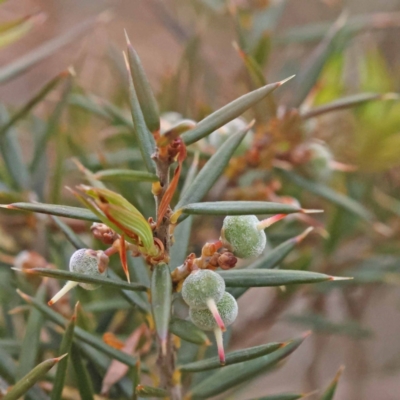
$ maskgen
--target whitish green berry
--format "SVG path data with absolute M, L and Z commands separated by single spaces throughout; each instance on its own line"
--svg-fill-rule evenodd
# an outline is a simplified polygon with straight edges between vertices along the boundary
M 229 293 L 225 292 L 221 300 L 217 304 L 217 308 L 223 322 L 226 327 L 230 325 L 234 322 L 237 317 L 238 313 L 238 306 L 236 301 L 234 297 Z M 193 309 L 191 307 L 189 313 L 190 318 L 195 325 L 201 329 L 208 331 L 214 330 L 218 328 L 218 325 L 213 315 L 210 310 L 206 309 Z
M 332 172 L 331 163 L 333 160 L 333 156 L 329 148 L 322 142 L 317 141 L 313 141 L 307 145 L 306 150 L 308 154 L 308 160 L 304 166 L 306 172 L 309 176 L 313 178 L 321 181 L 325 181 L 329 179 Z
M 70 259 L 69 266 L 69 271 L 92 276 L 104 276 L 106 273 L 106 265 L 109 258 L 101 251 L 96 251 L 89 249 L 79 249 L 73 253 Z M 87 290 L 93 290 L 99 287 L 99 285 L 84 283 L 79 283 L 80 286 Z
M 182 287 L 182 296 L 185 302 L 193 309 L 204 309 L 208 307 L 207 301 L 212 300 L 217 304 L 221 299 L 225 290 L 225 283 L 222 277 L 213 271 L 206 269 L 201 269 L 192 272 L 185 280 Z
M 221 235 L 224 245 L 228 247 L 233 253 L 236 256 L 244 259 L 259 256 L 263 251 L 266 245 L 266 237 L 265 232 L 257 227 L 260 222 L 256 216 L 252 215 L 248 215 L 244 216 L 227 216 L 224 220 Z

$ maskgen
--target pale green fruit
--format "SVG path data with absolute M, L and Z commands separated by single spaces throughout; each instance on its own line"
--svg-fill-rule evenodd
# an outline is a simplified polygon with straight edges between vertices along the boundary
M 217 303 L 221 300 L 225 290 L 225 283 L 222 277 L 213 271 L 206 269 L 201 269 L 192 272 L 185 280 L 182 287 L 182 296 L 185 302 L 193 309 L 203 309 L 208 307 L 207 302 L 210 299 Z
M 221 300 L 217 304 L 217 308 L 220 315 L 225 326 L 226 327 L 230 325 L 234 322 L 237 317 L 238 313 L 238 305 L 234 297 L 230 293 L 225 292 Z M 191 321 L 199 328 L 203 330 L 210 331 L 219 328 L 210 310 L 206 309 L 194 309 L 190 308 L 189 314 Z
M 221 235 L 224 245 L 228 247 L 233 253 L 236 256 L 244 259 L 259 256 L 263 251 L 267 243 L 265 232 L 257 229 L 257 226 L 260 222 L 256 216 L 252 215 L 247 215 L 243 216 L 227 216 L 224 220 Z
M 106 257 L 103 252 L 99 251 L 100 252 L 89 249 L 79 249 L 73 253 L 70 259 L 69 266 L 69 271 L 87 275 L 100 277 L 106 275 L 106 269 L 102 274 L 99 270 L 99 257 Z M 97 289 L 100 285 L 84 283 L 79 283 L 80 286 L 87 290 L 92 290 Z
M 311 177 L 318 180 L 323 181 L 327 181 L 331 176 L 332 171 L 331 164 L 333 160 L 333 156 L 330 150 L 323 142 L 318 141 L 314 141 L 306 145 L 306 150 L 309 156 L 308 160 L 304 166 L 306 173 Z

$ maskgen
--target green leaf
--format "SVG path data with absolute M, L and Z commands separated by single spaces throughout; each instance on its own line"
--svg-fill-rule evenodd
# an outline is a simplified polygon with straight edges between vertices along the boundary
M 302 338 L 295 339 L 287 345 L 280 349 L 270 354 L 262 356 L 252 360 L 242 362 L 222 368 L 207 378 L 202 381 L 191 390 L 187 397 L 190 399 L 206 399 L 220 394 L 234 387 L 255 377 L 269 369 L 285 358 L 295 350 L 296 350 L 303 341 L 305 337 L 300 337 Z
M 263 345 L 257 346 L 241 350 L 239 350 L 226 354 L 226 359 L 225 366 L 237 363 L 254 359 L 271 353 L 285 346 L 285 343 L 271 343 Z M 179 366 L 179 369 L 184 372 L 196 372 L 203 371 L 220 368 L 226 368 L 222 367 L 218 356 L 206 359 L 190 363 L 185 365 Z
M 86 367 L 82 358 L 80 350 L 73 343 L 71 350 L 71 362 L 73 366 L 75 373 L 77 379 L 76 380 L 81 399 L 94 400 L 94 392 L 93 387 L 92 380 L 89 375 Z
M 285 394 L 280 394 L 267 396 L 256 398 L 250 400 L 298 400 L 306 396 L 302 395 L 304 394 L 287 393 L 283 393 Z
M 16 60 L 9 63 L 0 69 L 0 83 L 6 82 L 14 78 L 27 70 L 39 62 L 48 57 L 64 46 L 72 42 L 79 37 L 81 37 L 83 33 L 93 27 L 93 26 L 99 19 L 97 16 L 96 18 L 92 18 L 77 25 L 65 33 L 55 38 L 48 41 L 42 45 L 35 48 L 31 51 L 25 54 Z
M 249 125 L 244 131 L 240 131 L 234 134 L 226 140 L 226 141 L 209 160 L 198 174 L 190 186 L 184 192 L 174 210 L 178 210 L 187 204 L 194 203 L 201 200 L 211 188 L 223 172 L 236 149 L 244 138 L 250 127 Z
M 341 15 L 333 25 L 324 38 L 311 55 L 309 56 L 308 61 L 296 79 L 297 87 L 294 91 L 295 93 L 294 97 L 290 105 L 295 108 L 298 108 L 306 98 L 316 83 L 327 61 L 336 49 L 339 40 L 342 36 L 342 32 L 345 21 L 344 15 Z
M 136 387 L 139 385 L 141 373 L 140 362 L 139 360 L 134 368 L 133 366 L 130 370 L 129 376 L 132 378 L 133 394 L 131 400 L 139 400 L 139 398 L 136 392 Z
M 355 200 L 342 194 L 337 192 L 321 183 L 312 181 L 302 177 L 291 171 L 280 170 L 280 174 L 298 186 L 327 200 L 334 204 L 335 204 L 364 220 L 368 222 L 373 222 L 375 219 L 374 215 L 358 202 Z
M 375 93 L 362 93 L 341 98 L 330 103 L 322 105 L 300 113 L 300 116 L 304 119 L 314 118 L 314 117 L 331 112 L 342 110 L 361 105 L 372 101 L 383 100 L 398 100 L 398 95 L 394 93 L 379 94 Z
M 284 80 L 282 81 L 270 84 L 242 96 L 208 116 L 198 123 L 195 128 L 185 133 L 182 137 L 186 145 L 189 145 L 203 138 L 222 126 L 241 115 L 248 109 L 264 98 L 288 80 Z
M 334 378 L 321 397 L 320 400 L 333 400 L 336 391 L 337 385 L 344 368 L 345 367 L 341 366 L 336 374 Z
M 152 134 L 147 127 L 145 119 L 141 108 L 139 102 L 135 86 L 131 76 L 128 72 L 129 90 L 129 96 L 131 112 L 134 125 L 134 131 L 137 139 L 138 145 L 142 155 L 143 160 L 147 170 L 151 173 L 156 174 L 156 167 L 152 157 L 154 153 L 156 148 L 154 138 Z
M 145 291 L 149 288 L 141 284 L 133 283 L 135 282 L 130 283 L 122 281 L 113 280 L 109 278 L 100 277 L 87 275 L 68 271 L 52 269 L 48 268 L 34 268 L 30 269 L 18 270 L 19 271 L 31 275 L 45 276 L 57 279 L 68 280 L 83 283 L 91 283 L 115 288 L 123 290 L 136 291 Z
M 203 215 L 242 215 L 265 214 L 287 214 L 307 211 L 300 207 L 287 204 L 279 203 L 256 201 L 217 201 L 215 202 L 207 202 L 187 204 L 181 208 L 182 212 L 186 214 Z
M 58 365 L 51 394 L 51 400 L 58 400 L 62 398 L 62 393 L 64 386 L 65 379 L 67 371 L 68 362 L 69 354 L 70 353 L 73 339 L 75 326 L 76 316 L 76 312 L 75 312 L 66 328 L 65 332 L 62 339 L 59 351 L 59 355 L 66 354 L 68 355 L 62 359 Z M 40 311 L 34 310 L 38 313 Z
M 62 93 L 61 98 L 57 103 L 52 113 L 49 118 L 44 132 L 39 138 L 35 146 L 33 157 L 31 162 L 30 169 L 32 173 L 37 172 L 37 168 L 38 168 L 43 157 L 43 153 L 50 139 L 58 133 L 60 119 L 67 103 L 69 94 L 72 89 L 73 81 L 73 76 L 69 75 L 66 79 Z
M 127 44 L 127 52 L 131 75 L 140 105 L 147 127 L 152 133 L 156 132 L 160 130 L 160 122 L 158 106 L 149 82 L 145 73 L 139 57 L 137 53 L 131 44 L 127 35 L 126 34 Z
M 271 269 L 277 267 L 285 258 L 308 234 L 312 229 L 308 228 L 304 232 L 297 236 L 289 239 L 270 251 L 269 251 L 247 267 L 246 266 L 246 270 L 257 269 Z M 228 291 L 237 299 L 245 293 L 249 288 L 232 288 Z
M 242 269 L 238 270 L 217 271 L 224 279 L 227 287 L 256 287 L 283 286 L 293 284 L 315 283 L 327 281 L 341 280 L 341 278 L 315 272 L 292 270 L 284 270 Z
M 77 249 L 86 248 L 88 247 L 72 229 L 66 224 L 57 217 L 55 216 L 51 216 L 51 218 L 57 226 L 64 234 L 70 243 Z
M 172 333 L 182 339 L 195 344 L 200 345 L 209 345 L 210 342 L 205 332 L 196 327 L 194 324 L 189 321 L 177 318 L 173 318 L 170 323 L 169 328 Z
M 192 227 L 193 217 L 190 216 L 176 227 L 174 231 L 174 243 L 171 247 L 170 252 L 170 264 L 172 270 L 179 266 L 183 264 L 187 256 L 187 251 Z
M 15 381 L 15 379 L 17 367 L 15 362 L 11 355 L 7 354 L 9 353 L 4 349 L 0 347 L 0 373 L 1 375 L 8 383 L 13 384 Z
M 27 323 L 22 343 L 19 361 L 16 373 L 16 378 L 20 379 L 28 373 L 35 366 L 39 350 L 40 339 L 40 335 L 43 324 L 43 316 L 37 309 L 31 309 Z M 44 301 L 47 291 L 46 287 L 43 283 L 39 288 L 35 296 L 36 300 L 40 302 Z
M 37 382 L 44 378 L 48 371 L 61 360 L 63 356 L 59 357 L 50 359 L 44 361 L 38 365 L 26 375 L 15 384 L 7 393 L 3 398 L 3 400 L 18 400 L 22 396 Z
M 71 74 L 67 70 L 58 75 L 49 82 L 30 100 L 18 111 L 13 115 L 9 118 L 8 122 L 4 123 L 0 126 L 0 138 L 4 133 L 5 135 L 8 129 L 9 129 L 20 120 L 27 116 L 33 108 L 45 98 L 49 92 L 50 92 L 63 80 Z
M 171 313 L 172 291 L 172 283 L 170 271 L 168 265 L 164 263 L 156 265 L 152 273 L 151 282 L 151 300 L 152 312 L 158 337 L 161 343 L 162 352 L 165 354 Z
M 7 205 L 3 205 L 0 207 L 12 210 L 17 210 L 34 212 L 48 214 L 63 217 L 96 222 L 102 222 L 95 214 L 88 210 L 83 208 L 74 207 L 61 205 L 48 204 L 40 203 L 28 203 L 20 202 L 18 203 L 14 203 Z
M 148 172 L 142 171 L 138 171 L 127 169 L 110 169 L 106 170 L 100 171 L 94 174 L 94 178 L 105 181 L 135 181 L 152 182 L 156 182 L 160 180 L 157 175 Z
M 88 344 L 94 348 L 107 355 L 112 358 L 114 358 L 123 363 L 129 366 L 135 366 L 137 359 L 104 343 L 103 341 L 94 335 L 78 327 L 75 327 L 75 337 L 81 341 Z M 46 305 L 27 295 L 19 290 L 16 292 L 29 304 L 33 306 L 46 316 L 46 317 L 59 326 L 64 328 L 66 323 L 66 319 Z
M 148 386 L 139 384 L 136 388 L 136 394 L 141 397 L 146 398 L 150 397 L 163 398 L 169 398 L 168 392 L 165 389 Z
M 30 185 L 30 174 L 23 160 L 22 152 L 16 136 L 16 131 L 13 129 L 6 129 L 4 134 L 0 135 L 0 151 L 4 161 L 5 166 L 15 188 L 21 191 L 29 189 Z M 2 125 L 7 125 L 10 120 L 6 109 L 1 104 L 0 109 L 0 120 Z

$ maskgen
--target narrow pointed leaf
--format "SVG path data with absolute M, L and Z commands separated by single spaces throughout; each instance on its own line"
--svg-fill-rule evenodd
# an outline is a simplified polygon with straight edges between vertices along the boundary
M 330 384 L 320 398 L 320 400 L 333 400 L 340 377 L 344 369 L 343 365 L 342 367 L 340 367 L 334 378 Z
M 254 359 L 271 353 L 285 346 L 285 343 L 271 343 L 263 345 L 257 346 L 241 350 L 239 350 L 226 354 L 225 365 L 226 366 L 237 363 Z M 219 357 L 214 357 L 202 360 L 180 366 L 179 369 L 184 372 L 196 372 L 209 370 L 214 369 L 221 368 Z
M 375 219 L 374 215 L 361 204 L 355 200 L 343 194 L 337 192 L 321 183 L 312 181 L 302 177 L 291 171 L 280 170 L 280 173 L 286 178 L 298 186 L 327 200 L 337 205 L 355 215 L 368 222 L 373 222 Z
M 74 231 L 66 224 L 60 219 L 59 218 L 55 216 L 51 216 L 51 218 L 57 226 L 64 234 L 68 240 L 76 249 L 87 248 L 89 248 Z
M 188 204 L 181 208 L 183 213 L 187 214 L 204 215 L 242 215 L 265 214 L 289 214 L 303 211 L 301 207 L 280 203 L 253 201 L 218 201 L 214 202 L 205 202 Z
M 94 391 L 93 387 L 92 380 L 89 375 L 86 367 L 83 360 L 81 352 L 73 343 L 71 350 L 71 362 L 75 372 L 77 384 L 81 399 L 94 400 Z
M 138 171 L 126 169 L 109 169 L 107 170 L 100 171 L 94 174 L 95 178 L 100 180 L 107 181 L 135 181 L 152 182 L 156 182 L 160 180 L 157 175 L 148 172 L 142 171 Z
M 201 139 L 232 120 L 238 117 L 251 107 L 264 98 L 269 94 L 282 85 L 285 81 L 270 84 L 242 96 L 208 116 L 198 123 L 195 128 L 185 133 L 182 137 L 186 145 L 189 145 Z
M 260 397 L 250 400 L 298 400 L 304 397 L 304 395 L 302 394 L 289 393 L 286 393 L 282 394 L 272 395 L 268 396 Z
M 363 93 L 349 96 L 333 101 L 333 102 L 316 107 L 304 112 L 300 113 L 300 116 L 304 119 L 314 118 L 314 117 L 331 112 L 342 110 L 358 106 L 372 101 L 383 100 L 389 100 L 398 98 L 398 95 L 393 93 L 380 94 L 378 93 Z
M 28 373 L 36 364 L 39 349 L 40 339 L 40 335 L 43 324 L 43 315 L 37 309 L 31 309 L 27 323 L 23 341 L 22 344 L 18 366 L 15 378 L 20 379 Z M 44 301 L 46 293 L 46 288 L 43 283 L 39 288 L 35 297 L 37 301 L 42 302 Z
M 15 130 L 7 128 L 0 136 L 0 152 L 4 161 L 5 166 L 12 182 L 15 188 L 21 191 L 29 189 L 30 183 L 30 179 L 28 169 L 23 160 L 22 152 L 18 142 Z M 2 125 L 7 125 L 10 120 L 7 112 L 4 106 L 0 105 L 0 120 Z
M 328 32 L 325 37 L 310 56 L 308 61 L 299 75 L 296 82 L 298 82 L 297 87 L 294 92 L 295 94 L 290 106 L 298 108 L 308 95 L 316 83 L 324 66 L 331 55 L 335 51 L 338 41 L 341 36 L 345 20 L 344 16 L 342 14 Z
M 71 74 L 67 70 L 58 75 L 54 78 L 48 83 L 30 100 L 18 111 L 13 115 L 9 118 L 8 122 L 4 123 L 0 126 L 0 137 L 7 132 L 7 130 L 20 120 L 27 116 L 32 109 L 46 97 L 48 93 L 52 91 L 63 79 L 64 79 Z
M 136 364 L 137 359 L 106 344 L 96 336 L 76 326 L 74 333 L 76 338 L 83 342 L 88 344 L 94 348 L 107 355 L 118 360 L 127 365 L 132 366 Z M 46 305 L 27 295 L 17 290 L 18 294 L 29 304 L 33 306 L 41 312 L 50 320 L 64 329 L 66 323 L 66 319 Z
M 140 106 L 136 90 L 134 83 L 130 74 L 128 72 L 129 90 L 129 95 L 131 112 L 134 125 L 134 130 L 146 169 L 151 173 L 156 174 L 156 167 L 154 162 L 152 156 L 155 151 L 155 143 L 154 138 L 152 134 L 149 130 L 146 124 L 142 110 Z
M 59 355 L 67 354 L 67 356 L 62 359 L 57 366 L 57 369 L 51 394 L 51 400 L 58 400 L 62 398 L 62 391 L 63 391 L 66 374 L 67 372 L 68 360 L 70 356 L 71 348 L 74 334 L 76 315 L 74 314 L 71 319 L 67 327 L 63 336 L 59 350 Z M 40 311 L 34 310 L 38 312 Z
M 14 360 L 11 355 L 10 356 L 6 350 L 1 347 L 0 348 L 0 373 L 1 375 L 8 383 L 13 384 L 15 381 L 17 366 Z
M 112 117 L 110 115 L 99 102 L 95 96 L 91 95 L 86 95 L 82 94 L 72 93 L 68 99 L 68 103 L 92 114 L 104 119 L 108 121 L 112 121 Z
M 131 75 L 143 115 L 148 129 L 153 133 L 159 131 L 160 127 L 160 122 L 158 106 L 149 82 L 145 73 L 138 54 L 128 40 L 128 48 L 127 52 Z
M 247 267 L 246 266 L 246 270 L 257 269 L 271 269 L 277 267 L 294 248 L 302 241 L 304 237 L 308 234 L 309 230 L 303 231 L 303 233 L 284 242 L 261 257 Z M 249 288 L 232 288 L 228 291 L 237 299 L 246 292 Z
M 238 132 L 233 135 L 229 138 L 226 141 L 210 159 L 198 174 L 190 186 L 189 185 L 183 194 L 175 208 L 176 211 L 188 204 L 200 201 L 208 192 L 223 172 L 236 149 L 244 138 L 250 127 L 247 127 L 244 131 Z
M 23 270 L 24 273 L 29 274 L 41 276 L 45 276 L 57 279 L 67 280 L 84 283 L 88 283 L 97 284 L 120 289 L 132 291 L 145 291 L 148 289 L 146 286 L 132 282 L 130 283 L 122 281 L 113 280 L 109 278 L 99 277 L 82 274 L 77 273 L 68 271 L 45 268 L 35 268 Z
M 155 266 L 152 274 L 151 283 L 151 301 L 152 309 L 156 330 L 161 343 L 162 349 L 164 350 L 163 346 L 165 346 L 168 334 L 171 312 L 172 290 L 172 283 L 170 271 L 168 265 L 164 263 L 162 263 Z
M 174 232 L 174 243 L 170 250 L 170 265 L 172 270 L 181 265 L 185 260 L 187 256 L 187 251 L 192 227 L 193 217 L 190 216 L 182 222 L 177 226 Z
M 28 211 L 53 215 L 63 217 L 96 222 L 101 222 L 101 220 L 93 213 L 89 210 L 83 208 L 60 205 L 49 204 L 39 203 L 28 203 L 21 202 L 17 203 L 14 203 L 0 207 L 15 210 Z
M 0 83 L 8 81 L 24 72 L 34 65 L 51 55 L 64 46 L 72 42 L 95 24 L 100 19 L 97 17 L 83 22 L 75 26 L 65 33 L 57 37 L 46 42 L 42 45 L 35 48 L 14 61 L 7 64 L 4 67 L 0 68 Z
M 251 269 L 250 270 L 244 269 L 237 270 L 217 271 L 224 279 L 227 286 L 230 287 L 256 287 L 283 286 L 293 284 L 298 284 L 315 283 L 334 280 L 334 277 L 324 274 L 315 272 L 291 270 L 269 270 L 257 269 L 259 270 Z
M 18 400 L 22 396 L 37 382 L 44 378 L 47 372 L 62 359 L 60 358 L 62 357 L 49 359 L 44 361 L 38 365 L 26 375 L 17 382 L 7 393 L 3 398 L 3 400 Z
M 136 388 L 136 393 L 139 397 L 148 398 L 154 397 L 159 398 L 168 398 L 169 396 L 168 392 L 162 388 L 158 388 L 139 384 Z
M 136 388 L 139 384 L 141 375 L 141 365 L 140 360 L 139 360 L 136 365 L 136 366 L 131 368 L 130 371 L 129 376 L 131 377 L 132 381 L 133 391 L 132 400 L 139 400 L 138 394 L 136 392 Z
M 176 318 L 173 318 L 170 323 L 169 328 L 172 333 L 182 339 L 189 342 L 200 345 L 209 345 L 210 342 L 205 332 L 196 327 L 194 324 L 189 321 L 184 320 Z
M 284 347 L 270 354 L 251 360 L 242 362 L 222 368 L 209 377 L 203 380 L 190 391 L 188 398 L 195 400 L 196 399 L 209 398 L 222 393 L 230 389 L 259 375 L 275 365 L 296 350 L 303 341 L 304 337 L 294 340 Z

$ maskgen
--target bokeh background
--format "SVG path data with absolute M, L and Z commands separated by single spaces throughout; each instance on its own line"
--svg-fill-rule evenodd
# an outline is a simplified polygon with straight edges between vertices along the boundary
M 400 190 L 400 108 L 391 99 L 388 104 L 373 104 L 330 114 L 310 123 L 306 131 L 328 143 L 337 161 L 358 167 L 357 171 L 337 175 L 328 185 L 350 195 L 375 214 L 377 224 L 364 223 L 315 195 L 301 192 L 302 204 L 326 209 L 327 217 L 320 221 L 331 235 L 331 240 L 316 235 L 307 240 L 301 252 L 291 255 L 285 266 L 311 265 L 310 269 L 358 276 L 359 280 L 343 289 L 302 290 L 287 294 L 273 289 L 252 289 L 240 301 L 241 313 L 234 327 L 232 348 L 255 345 L 312 329 L 314 333 L 277 371 L 254 381 L 234 398 L 256 397 L 266 392 L 309 391 L 326 386 L 341 364 L 346 367 L 335 398 L 342 400 L 398 400 L 400 396 L 400 311 L 399 204 L 397 200 Z M 20 40 L 0 51 L 0 76 L 9 65 L 35 52 L 49 41 L 79 32 L 45 58 L 0 85 L 0 100 L 11 110 L 18 109 L 56 75 L 69 66 L 74 67 L 78 89 L 109 100 L 126 108 L 127 92 L 121 51 L 125 48 L 124 28 L 138 53 L 160 99 L 164 111 L 177 111 L 195 120 L 249 90 L 242 61 L 231 43 L 240 41 L 234 19 L 223 0 L 139 0 L 121 1 L 83 0 L 54 1 L 12 0 L 1 5 L 0 21 L 13 19 L 27 14 L 40 13 L 42 22 Z M 291 0 L 283 1 L 231 0 L 241 18 L 240 23 L 245 31 L 251 24 L 251 18 L 283 3 L 282 12 L 260 18 L 258 29 L 270 36 L 268 60 L 263 67 L 264 77 L 271 83 L 302 70 L 333 23 L 342 15 L 350 25 L 367 18 L 368 22 L 338 51 L 331 56 L 304 107 L 326 103 L 340 96 L 364 92 L 393 93 L 400 91 L 400 0 Z M 107 124 L 97 121 L 77 126 L 82 132 L 75 132 L 94 153 L 102 149 L 99 137 L 106 137 Z M 191 237 L 191 249 L 198 251 L 204 241 L 217 239 L 220 220 L 199 222 Z M 58 101 L 60 93 L 52 93 L 33 113 L 44 119 Z M 288 83 L 276 97 L 278 105 L 289 103 L 296 84 Z M 180 89 L 168 91 L 168 86 L 181 67 Z M 29 138 L 22 126 L 25 157 L 29 157 Z M 279 243 L 280 229 L 272 230 L 271 244 Z M 50 167 L 56 150 L 49 146 Z M 191 50 L 194 54 L 188 61 L 183 57 Z

